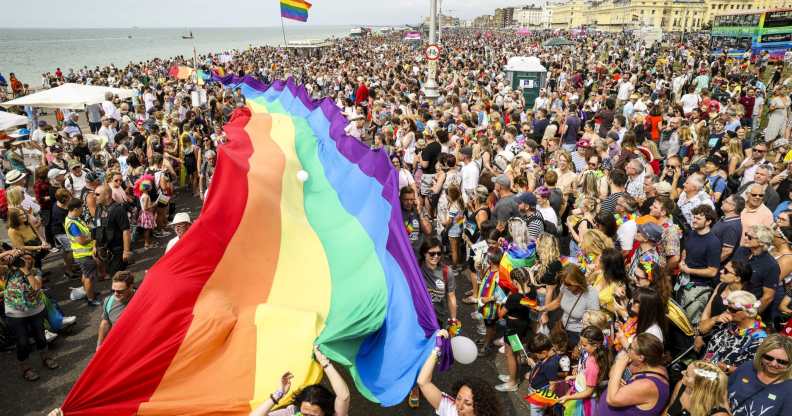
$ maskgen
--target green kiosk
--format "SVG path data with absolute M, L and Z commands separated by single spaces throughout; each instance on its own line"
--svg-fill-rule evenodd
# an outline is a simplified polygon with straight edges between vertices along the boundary
M 511 84 L 511 89 L 522 91 L 528 108 L 532 107 L 541 90 L 544 86 L 546 79 L 547 70 L 541 63 L 538 57 L 526 57 L 518 56 L 509 59 L 504 69 Z

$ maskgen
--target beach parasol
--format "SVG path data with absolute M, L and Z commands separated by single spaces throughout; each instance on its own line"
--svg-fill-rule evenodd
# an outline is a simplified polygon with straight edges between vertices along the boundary
M 18 126 L 25 126 L 28 122 L 28 117 L 8 112 L 0 111 L 0 131 L 7 130 L 11 129 Z

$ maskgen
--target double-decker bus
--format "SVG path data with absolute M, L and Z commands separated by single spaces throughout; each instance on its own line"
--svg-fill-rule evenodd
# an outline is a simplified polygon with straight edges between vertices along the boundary
M 792 9 L 772 9 L 774 10 L 757 11 L 715 16 L 710 34 L 711 38 L 710 50 L 713 55 L 726 55 L 736 58 L 744 58 L 750 56 L 753 60 L 760 56 L 764 51 L 768 52 L 771 61 L 782 61 L 786 51 L 792 49 Z

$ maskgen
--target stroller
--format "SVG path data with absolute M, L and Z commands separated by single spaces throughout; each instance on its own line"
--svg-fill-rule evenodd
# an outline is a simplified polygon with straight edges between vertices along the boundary
M 665 343 L 667 350 L 667 354 L 672 358 L 667 367 L 670 385 L 673 386 L 682 378 L 682 373 L 686 368 L 688 364 L 696 358 L 696 352 L 694 349 L 694 330 L 693 326 L 680 305 L 675 301 L 669 298 L 667 316 L 670 324 L 667 330 L 667 338 Z

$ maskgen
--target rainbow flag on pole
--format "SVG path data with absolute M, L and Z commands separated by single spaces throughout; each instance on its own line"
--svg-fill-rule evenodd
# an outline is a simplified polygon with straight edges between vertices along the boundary
M 306 22 L 308 18 L 308 10 L 312 5 L 312 4 L 302 0 L 280 0 L 281 16 L 285 18 L 299 21 Z

